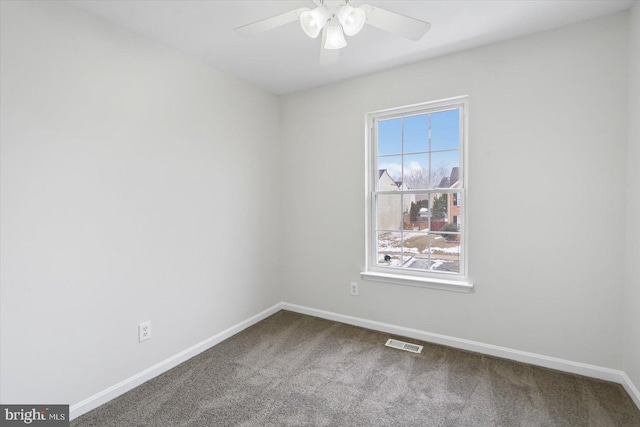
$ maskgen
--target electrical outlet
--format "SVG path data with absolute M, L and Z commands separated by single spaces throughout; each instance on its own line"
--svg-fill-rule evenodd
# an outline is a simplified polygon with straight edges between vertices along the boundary
M 353 296 L 357 296 L 358 294 L 358 283 L 356 282 L 351 282 L 350 285 L 350 294 Z
M 150 320 L 142 323 L 138 324 L 139 330 L 138 329 L 139 334 L 139 342 L 142 342 L 147 340 L 151 338 L 151 324 Z

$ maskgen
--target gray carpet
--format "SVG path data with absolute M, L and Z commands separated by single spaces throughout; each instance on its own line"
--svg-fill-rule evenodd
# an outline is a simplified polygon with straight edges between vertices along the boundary
M 640 412 L 620 385 L 437 345 L 408 340 L 425 346 L 421 355 L 384 347 L 388 334 L 285 311 L 281 311 L 171 370 L 72 422 L 72 427 L 199 426 L 532 426 L 640 426 Z

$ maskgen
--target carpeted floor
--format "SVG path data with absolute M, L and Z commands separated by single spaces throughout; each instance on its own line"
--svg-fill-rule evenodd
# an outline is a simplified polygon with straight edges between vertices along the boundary
M 71 427 L 202 426 L 545 426 L 640 426 L 640 412 L 620 385 L 432 344 L 404 339 L 424 345 L 423 353 L 415 354 L 385 347 L 389 335 L 348 325 L 285 311 L 281 311 L 171 370 L 72 422 Z

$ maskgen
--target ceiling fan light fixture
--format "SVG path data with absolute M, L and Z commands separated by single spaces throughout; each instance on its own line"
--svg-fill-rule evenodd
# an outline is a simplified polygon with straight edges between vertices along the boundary
M 339 49 L 346 47 L 347 43 L 345 36 L 353 36 L 359 33 L 365 24 L 386 32 L 400 36 L 413 41 L 421 39 L 431 27 L 430 23 L 381 8 L 365 4 L 355 7 L 351 6 L 351 0 L 313 0 L 316 8 L 299 7 L 290 11 L 235 28 L 236 33 L 240 35 L 253 35 L 298 21 L 304 32 L 311 38 L 316 38 L 322 33 L 320 44 L 320 65 L 329 65 L 337 62 L 339 55 Z
M 347 36 L 353 36 L 360 32 L 364 25 L 366 20 L 366 15 L 364 10 L 359 7 L 355 8 L 347 4 L 340 8 L 337 15 L 339 21 L 343 28 L 344 32 Z
M 345 39 L 343 29 L 341 25 L 337 21 L 333 20 L 327 25 L 326 41 L 324 45 L 325 49 L 333 50 L 334 49 L 340 49 L 346 47 L 347 43 Z
M 300 16 L 300 23 L 303 30 L 308 36 L 312 38 L 316 38 L 329 19 L 329 11 L 323 6 L 321 5 L 316 8 L 310 11 L 304 11 Z

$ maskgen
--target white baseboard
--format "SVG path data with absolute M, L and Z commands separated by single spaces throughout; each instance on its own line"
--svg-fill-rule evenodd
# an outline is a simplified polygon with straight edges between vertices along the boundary
M 219 343 L 282 309 L 282 302 L 271 307 L 225 330 L 165 360 L 154 365 L 149 368 L 73 405 L 70 406 L 70 419 L 72 420 L 91 410 L 92 410 L 155 377 L 167 371 Z
M 627 392 L 640 410 L 640 392 L 638 389 L 624 371 L 622 376 L 625 382 L 621 383 Z
M 340 314 L 287 303 L 281 303 L 282 309 L 370 329 L 452 347 L 530 364 L 608 381 L 618 383 L 623 386 L 637 406 L 640 408 L 640 393 L 625 372 L 608 368 L 512 349 L 474 341 L 452 337 L 365 319 Z

